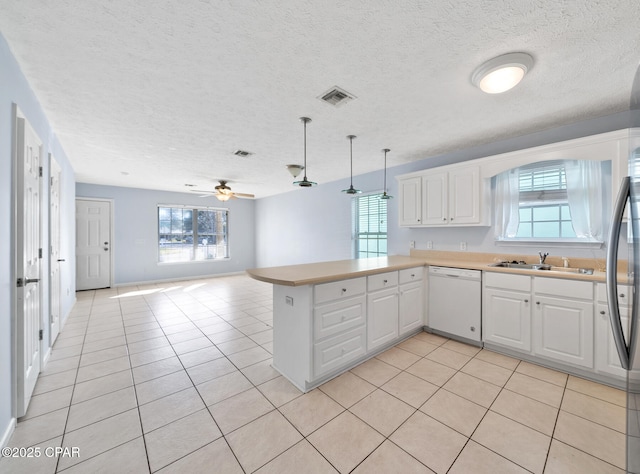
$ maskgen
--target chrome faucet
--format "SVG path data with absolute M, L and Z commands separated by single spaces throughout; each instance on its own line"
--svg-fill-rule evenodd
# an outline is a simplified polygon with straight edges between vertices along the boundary
M 547 256 L 549 255 L 549 253 L 545 253 L 539 252 L 539 262 L 540 264 L 544 264 Z

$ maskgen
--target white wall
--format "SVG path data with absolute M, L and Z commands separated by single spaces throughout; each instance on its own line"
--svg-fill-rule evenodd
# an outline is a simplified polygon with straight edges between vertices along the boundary
M 120 285 L 148 281 L 157 281 L 238 272 L 255 266 L 255 204 L 253 200 L 243 199 L 233 199 L 224 203 L 212 197 L 202 198 L 192 193 L 180 193 L 78 183 L 76 187 L 76 197 L 113 199 L 114 240 L 111 247 L 114 257 L 113 284 Z M 158 235 L 157 208 L 158 204 L 190 205 L 216 207 L 229 209 L 229 238 L 230 258 L 225 260 L 168 264 L 159 264 L 157 255 L 158 249 Z
M 13 256 L 15 245 L 14 229 L 9 225 L 12 221 L 14 184 L 12 180 L 12 138 L 13 130 L 12 107 L 15 102 L 43 142 L 43 164 L 44 172 L 43 213 L 42 226 L 44 257 L 42 262 L 40 287 L 43 292 L 43 319 L 48 321 L 49 309 L 49 272 L 50 266 L 48 249 L 50 240 L 48 227 L 49 191 L 48 182 L 49 170 L 48 153 L 53 153 L 62 169 L 61 186 L 61 255 L 66 259 L 61 272 L 61 283 L 63 290 L 61 301 L 61 317 L 64 323 L 75 301 L 75 179 L 73 170 L 38 101 L 21 71 L 4 38 L 0 34 L 0 220 L 3 224 L 0 228 L 0 425 L 0 445 L 4 435 L 13 425 L 12 401 L 13 397 L 12 355 L 14 351 L 12 336 L 15 313 L 14 291 L 16 278 Z M 45 340 L 49 340 L 49 326 L 43 323 Z
M 351 207 L 350 198 L 339 191 L 350 185 L 347 179 L 320 185 L 314 188 L 298 189 L 279 195 L 261 199 L 256 202 L 256 262 L 258 267 L 263 267 L 352 258 L 351 221 Z M 554 249 L 531 247 L 496 247 L 492 227 L 437 228 L 422 229 L 398 227 L 398 199 L 388 201 L 388 255 L 408 255 L 410 241 L 415 241 L 417 249 L 426 249 L 428 240 L 433 242 L 433 248 L 439 250 L 459 250 L 461 242 L 467 242 L 467 251 L 535 255 L 541 249 L 554 255 L 605 258 L 605 249 L 595 250 L 570 248 Z M 624 113 L 606 116 L 511 139 L 457 151 L 394 167 L 388 169 L 387 178 L 388 192 L 394 196 L 399 196 L 395 176 L 411 172 L 576 138 L 630 127 L 630 113 Z M 383 171 L 354 176 L 354 186 L 365 191 L 382 192 Z

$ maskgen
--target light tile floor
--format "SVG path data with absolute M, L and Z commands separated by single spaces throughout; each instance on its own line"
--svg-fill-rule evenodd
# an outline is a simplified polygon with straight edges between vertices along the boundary
M 271 368 L 272 338 L 272 287 L 242 275 L 182 282 L 82 292 L 52 352 L 51 359 L 38 382 L 27 415 L 21 419 L 9 444 L 14 447 L 40 447 L 42 456 L 28 459 L 2 458 L 0 473 L 64 473 L 129 472 L 193 473 L 202 472 L 316 473 L 333 472 L 380 473 L 525 473 L 615 473 L 624 469 L 625 394 L 618 390 L 424 332 L 405 341 L 304 395 Z M 81 457 L 45 457 L 46 448 L 78 448 Z

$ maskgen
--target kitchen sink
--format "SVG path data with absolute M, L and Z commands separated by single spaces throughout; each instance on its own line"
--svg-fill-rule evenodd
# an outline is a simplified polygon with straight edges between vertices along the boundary
M 547 264 L 528 264 L 524 262 L 496 262 L 488 265 L 492 267 L 509 268 L 518 269 L 535 270 L 557 272 L 572 273 L 590 275 L 594 274 L 594 269 L 590 268 L 579 268 L 557 267 Z
M 492 267 L 511 268 L 521 269 L 536 270 L 549 270 L 553 267 L 548 264 L 529 264 L 522 262 L 499 262 L 490 264 L 488 265 Z

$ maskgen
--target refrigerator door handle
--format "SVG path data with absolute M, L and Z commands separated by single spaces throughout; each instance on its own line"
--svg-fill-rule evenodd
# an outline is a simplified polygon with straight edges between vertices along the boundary
M 620 316 L 619 303 L 617 297 L 617 264 L 619 240 L 622 221 L 625 205 L 630 196 L 630 177 L 623 178 L 613 213 L 609 238 L 606 265 L 606 285 L 610 320 L 613 336 L 622 367 L 627 370 L 630 368 L 630 360 L 629 351 L 625 340 Z

